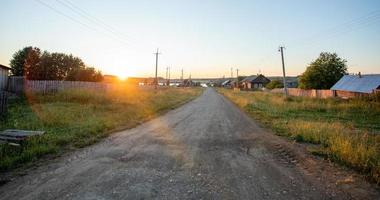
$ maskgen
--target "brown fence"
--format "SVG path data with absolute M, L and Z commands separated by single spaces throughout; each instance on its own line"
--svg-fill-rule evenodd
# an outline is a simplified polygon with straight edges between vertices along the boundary
M 288 94 L 291 96 L 299 96 L 317 98 L 329 98 L 334 97 L 347 98 L 351 98 L 367 96 L 370 94 L 354 92 L 346 91 L 323 90 L 318 90 L 314 89 L 308 90 L 296 88 L 288 88 Z M 276 93 L 283 93 L 284 91 L 282 88 L 280 89 L 274 89 L 269 92 Z
M 334 97 L 334 92 L 331 90 L 314 90 L 316 89 L 307 90 L 296 88 L 289 88 L 288 90 L 288 94 L 292 96 L 301 96 L 310 97 L 321 98 L 325 98 Z
M 69 89 L 89 89 L 98 91 L 103 92 L 107 90 L 111 85 L 106 83 L 92 82 L 70 81 L 47 80 L 27 80 L 22 77 L 10 77 L 8 83 L 8 91 L 10 92 L 19 94 L 25 91 L 36 92 L 47 93 L 56 92 Z

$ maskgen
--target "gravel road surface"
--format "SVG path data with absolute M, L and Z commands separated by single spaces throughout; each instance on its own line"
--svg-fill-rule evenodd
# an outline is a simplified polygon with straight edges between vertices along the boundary
M 30 171 L 26 175 L 19 177 L 0 187 L 0 199 L 155 199 L 338 199 L 347 199 L 352 198 L 345 193 L 332 188 L 326 188 L 326 184 L 311 175 L 307 175 L 296 165 L 299 161 L 291 156 L 278 153 L 279 151 L 267 144 L 276 137 L 261 128 L 229 101 L 212 89 L 207 89 L 200 97 L 164 115 L 132 129 L 116 133 L 98 144 L 82 149 L 64 156 Z M 286 149 L 280 150 L 286 153 Z

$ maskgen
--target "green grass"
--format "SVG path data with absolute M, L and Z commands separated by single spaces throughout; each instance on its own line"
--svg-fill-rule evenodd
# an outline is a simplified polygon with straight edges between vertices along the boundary
M 225 89 L 218 89 L 219 92 L 223 94 L 248 113 L 252 117 L 266 126 L 271 128 L 278 135 L 289 137 L 297 141 L 310 143 L 319 144 L 319 148 L 313 150 L 313 153 L 326 157 L 332 160 L 350 167 L 366 175 L 378 183 L 380 183 L 380 103 L 367 101 L 360 99 L 343 100 L 341 99 L 317 99 L 301 97 L 292 97 L 284 98 L 281 94 L 276 94 L 260 92 L 237 92 Z
M 0 130 L 9 129 L 41 130 L 46 131 L 45 135 L 28 140 L 19 147 L 7 145 L 0 145 L 0 171 L 8 171 L 24 164 L 33 162 L 49 154 L 56 155 L 74 149 L 83 147 L 94 143 L 107 136 L 114 130 L 128 128 L 132 127 L 163 112 L 176 107 L 187 101 L 197 97 L 203 90 L 199 88 L 174 88 L 160 89 L 156 91 L 152 89 L 140 89 L 136 87 L 128 86 L 121 87 L 106 93 L 86 90 L 70 90 L 61 92 L 54 94 L 28 94 L 23 98 L 11 101 L 8 107 L 8 113 L 5 121 L 1 121 L 0 126 Z

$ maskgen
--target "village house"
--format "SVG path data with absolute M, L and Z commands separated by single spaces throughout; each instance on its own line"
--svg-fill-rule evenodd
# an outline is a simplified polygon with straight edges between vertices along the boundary
M 6 90 L 7 88 L 8 79 L 9 75 L 10 67 L 5 66 L 0 64 L 0 91 Z
M 258 75 L 252 75 L 245 78 L 241 81 L 241 84 L 244 89 L 260 89 L 266 87 L 264 86 L 270 82 L 270 79 L 266 78 L 264 75 L 260 74 Z
M 357 75 L 345 75 L 330 89 L 334 91 L 335 96 L 348 97 L 352 97 L 364 95 L 373 93 L 378 92 L 380 91 L 380 74 L 376 74 L 362 75 L 360 73 Z

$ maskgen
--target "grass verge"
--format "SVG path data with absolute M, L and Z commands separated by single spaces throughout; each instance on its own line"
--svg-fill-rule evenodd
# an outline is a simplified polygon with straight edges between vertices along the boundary
M 42 130 L 47 133 L 40 137 L 33 138 L 23 143 L 20 147 L 16 147 L 8 145 L 0 145 L 0 171 L 7 171 L 15 168 L 23 164 L 35 161 L 48 154 L 57 154 L 92 144 L 107 136 L 115 129 L 128 128 L 132 127 L 163 112 L 174 108 L 200 95 L 203 89 L 199 88 L 169 88 L 156 90 L 130 86 L 123 87 L 106 92 L 101 92 L 85 90 L 68 90 L 52 94 L 28 94 L 23 98 L 12 101 L 8 106 L 8 113 L 5 121 L 1 121 L 0 126 L 0 130 L 9 129 Z
M 366 175 L 379 184 L 380 182 L 380 103 L 376 102 L 371 102 L 358 99 L 347 100 L 335 99 L 316 99 L 301 97 L 291 97 L 285 98 L 281 95 L 261 92 L 241 92 L 220 88 L 218 91 L 248 113 L 253 118 L 266 126 L 271 128 L 278 135 L 289 137 L 297 141 L 310 143 L 319 144 L 319 148 L 312 151 L 315 154 L 321 155 L 332 160 L 350 167 Z

